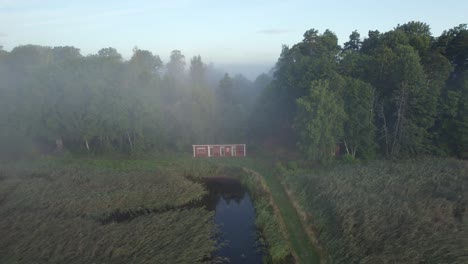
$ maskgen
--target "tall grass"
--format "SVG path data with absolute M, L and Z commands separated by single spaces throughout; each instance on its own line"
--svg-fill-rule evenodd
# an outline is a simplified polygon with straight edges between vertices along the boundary
M 308 216 L 309 222 L 317 231 L 320 242 L 328 251 L 332 262 L 337 263 L 468 263 L 468 162 L 459 160 L 432 158 L 402 161 L 378 161 L 367 164 L 344 164 L 329 168 L 312 171 L 282 170 L 284 186 L 290 189 Z
M 201 208 L 194 208 L 188 205 L 200 200 L 207 192 L 202 185 L 188 180 L 181 172 L 171 169 L 171 165 L 164 166 L 153 162 L 145 161 L 128 162 L 97 160 L 44 160 L 25 164 L 1 165 L 0 173 L 0 263 L 199 263 L 209 261 L 211 252 L 215 249 L 213 213 Z M 123 221 L 105 221 L 114 218 L 124 218 Z
M 212 236 L 212 214 L 202 209 L 193 209 L 189 210 L 176 210 L 137 218 L 130 222 L 117 223 L 102 225 L 90 219 L 77 217 L 63 218 L 48 214 L 34 213 L 23 213 L 3 217 L 0 221 L 0 263 L 23 263 L 27 264 L 42 263 L 199 263 L 208 259 L 215 246 Z
M 143 209 L 156 210 L 177 207 L 201 199 L 206 193 L 202 185 L 187 180 L 178 174 L 161 171 L 148 172 L 144 171 L 124 172 L 119 172 L 103 169 L 92 169 L 73 166 L 68 166 L 48 172 L 31 172 L 19 174 L 20 183 L 8 197 L 8 203 L 4 204 L 0 210 L 0 214 L 12 212 L 45 210 L 56 215 L 80 216 L 87 215 L 99 216 L 109 214 L 116 210 L 125 211 L 135 209 Z M 18 183 L 18 179 L 6 179 L 5 183 Z
M 268 188 L 261 175 L 253 171 L 246 169 L 238 169 L 230 172 L 241 176 L 241 182 L 248 188 L 253 199 L 256 212 L 256 225 L 261 231 L 262 236 L 265 238 L 265 243 L 268 249 L 269 256 L 266 262 L 269 263 L 294 263 L 294 259 L 292 250 L 287 240 L 287 233 L 286 228 L 281 221 L 281 217 L 271 195 Z

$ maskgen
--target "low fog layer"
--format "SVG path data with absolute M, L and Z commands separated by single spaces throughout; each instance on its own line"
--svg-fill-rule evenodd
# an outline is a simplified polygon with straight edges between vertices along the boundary
M 212 65 L 207 66 L 198 55 L 187 61 L 180 51 L 174 50 L 166 64 L 159 57 L 146 50 L 135 49 L 132 57 L 127 62 L 114 48 L 104 48 L 94 55 L 82 56 L 79 49 L 74 47 L 48 47 L 28 45 L 16 47 L 11 52 L 1 51 L 0 58 L 1 91 L 2 109 L 0 118 L 3 128 L 0 136 L 3 154 L 48 152 L 64 148 L 68 150 L 99 152 L 117 151 L 125 153 L 155 149 L 173 148 L 182 150 L 193 144 L 243 141 L 249 113 L 259 92 L 267 82 L 255 83 L 241 75 L 232 76 L 217 69 Z
M 47 47 L 28 45 L 0 52 L 0 110 L 2 153 L 41 153 L 65 149 L 71 151 L 132 153 L 136 151 L 156 151 L 168 149 L 188 150 L 191 144 L 216 143 L 251 143 L 255 146 L 283 146 L 300 151 L 309 159 L 328 162 L 337 149 L 353 157 L 368 159 L 384 156 L 388 157 L 431 154 L 468 157 L 468 130 L 467 46 L 468 30 L 464 24 L 445 31 L 438 37 L 433 36 L 428 25 L 420 22 L 409 22 L 385 33 L 370 31 L 364 40 L 355 30 L 343 47 L 339 47 L 337 36 L 329 29 L 322 33 L 314 29 L 306 31 L 302 41 L 290 47 L 284 46 L 276 64 L 269 73 L 260 75 L 252 81 L 241 75 L 231 75 L 210 65 L 205 64 L 199 55 L 187 60 L 179 50 L 172 51 L 169 61 L 163 62 L 158 55 L 146 50 L 135 49 L 131 58 L 125 61 L 114 48 L 104 48 L 94 55 L 82 56 L 77 47 Z
M 226 72 L 233 76 L 240 74 L 244 76 L 249 80 L 254 81 L 257 77 L 263 73 L 269 73 L 273 67 L 275 63 L 274 62 L 270 63 L 217 63 L 215 64 L 217 68 L 221 69 Z

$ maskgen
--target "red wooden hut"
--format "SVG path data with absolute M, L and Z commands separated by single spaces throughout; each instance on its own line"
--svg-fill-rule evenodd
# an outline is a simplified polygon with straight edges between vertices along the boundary
M 192 145 L 193 149 L 193 157 L 241 157 L 246 156 L 246 144 L 217 144 L 215 145 Z

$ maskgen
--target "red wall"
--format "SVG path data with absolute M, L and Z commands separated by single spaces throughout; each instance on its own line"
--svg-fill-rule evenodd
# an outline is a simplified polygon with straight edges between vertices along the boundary
M 219 157 L 223 156 L 227 157 L 231 157 L 235 156 L 240 157 L 245 155 L 245 148 L 243 144 L 240 144 L 236 145 L 209 145 L 193 146 L 194 148 L 195 157 L 209 157 L 208 154 L 208 148 L 210 151 L 210 156 L 213 157 Z M 234 156 L 233 151 L 234 146 L 236 148 L 236 152 Z
M 245 154 L 245 150 L 244 145 L 236 145 L 236 156 L 244 156 Z
M 208 157 L 208 147 L 206 146 L 195 146 L 195 157 Z
M 220 148 L 220 146 L 212 146 L 211 151 L 211 156 L 218 157 L 222 156 L 221 155 Z
M 232 146 L 228 145 L 229 146 L 225 146 L 224 149 L 224 156 L 229 157 L 233 156 L 232 155 Z

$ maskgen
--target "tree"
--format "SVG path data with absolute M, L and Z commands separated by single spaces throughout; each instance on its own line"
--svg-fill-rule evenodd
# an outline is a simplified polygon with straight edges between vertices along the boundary
M 196 56 L 194 56 L 191 60 L 190 69 L 190 73 L 192 84 L 196 86 L 200 86 L 204 85 L 205 79 L 206 66 L 203 63 L 200 55 Z
M 349 37 L 349 41 L 344 43 L 344 45 L 343 50 L 346 51 L 348 50 L 356 52 L 359 51 L 362 45 L 362 43 L 360 39 L 360 35 L 355 29 Z
M 56 64 L 61 64 L 69 60 L 77 59 L 82 58 L 82 56 L 79 49 L 74 47 L 69 46 L 65 46 L 63 47 L 56 47 L 52 48 L 53 63 Z
M 324 80 L 312 81 L 308 95 L 297 99 L 298 113 L 294 123 L 294 127 L 299 139 L 298 143 L 299 149 L 303 151 L 308 159 L 317 160 L 325 164 L 331 161 L 335 151 L 336 143 L 340 141 L 343 135 L 343 123 L 345 119 L 345 114 L 342 106 L 334 93 L 330 90 L 328 81 Z
M 229 75 L 228 73 L 225 73 L 224 77 L 219 83 L 218 87 L 217 94 L 219 101 L 223 104 L 235 102 L 234 101 L 233 81 L 232 79 Z
M 442 96 L 439 103 L 441 109 L 438 121 L 439 126 L 437 126 L 439 139 L 438 143 L 444 147 L 446 153 L 463 158 L 468 157 L 468 123 L 467 115 L 468 111 L 468 32 L 466 24 L 462 24 L 442 33 L 435 43 L 435 47 L 449 60 L 453 69 L 442 92 Z
M 159 73 L 162 68 L 163 64 L 159 56 L 155 55 L 154 55 L 149 51 L 145 50 L 141 50 L 136 48 L 133 50 L 133 54 L 129 62 L 129 63 L 134 69 L 134 70 L 140 74 L 159 74 Z
M 444 31 L 435 44 L 450 61 L 454 67 L 452 78 L 456 78 L 457 74 L 462 72 L 468 69 L 468 53 L 467 49 L 468 45 L 468 30 L 466 24 L 462 24 L 448 31 Z
M 343 141 L 347 153 L 353 157 L 360 157 L 366 159 L 372 159 L 375 155 L 375 135 L 374 114 L 375 92 L 371 85 L 360 80 L 350 78 L 346 78 L 346 87 L 344 90 L 344 110 L 346 114 L 346 119 L 344 123 L 344 132 Z
M 182 76 L 184 72 L 185 66 L 185 56 L 178 50 L 173 50 L 171 53 L 170 57 L 170 61 L 168 62 L 166 66 L 168 75 L 174 78 L 177 78 Z
M 192 57 L 190 68 L 191 84 L 191 96 L 183 103 L 191 107 L 186 111 L 190 114 L 191 134 L 190 138 L 192 142 L 196 142 L 200 144 L 214 142 L 216 131 L 214 128 L 217 125 L 215 112 L 216 105 L 214 93 L 210 88 L 209 90 L 206 80 L 206 66 L 203 62 L 200 55 Z
M 304 33 L 304 40 L 291 47 L 283 46 L 281 54 L 276 65 L 271 85 L 267 94 L 271 103 L 268 103 L 268 109 L 264 109 L 269 115 L 266 119 L 271 121 L 270 130 L 277 134 L 276 137 L 285 145 L 290 145 L 296 141 L 294 132 L 291 127 L 297 114 L 297 99 L 309 94 L 310 84 L 312 81 L 321 79 L 328 80 L 328 84 L 331 90 L 339 94 L 344 86 L 344 81 L 337 72 L 338 66 L 337 54 L 338 56 L 340 49 L 336 35 L 328 29 L 322 35 L 315 29 L 310 29 Z
M 430 62 L 426 68 L 422 63 L 420 52 L 410 45 L 410 36 L 402 30 L 398 29 L 384 34 L 372 34 L 364 41 L 362 51 L 368 59 L 365 68 L 362 78 L 373 85 L 376 90 L 377 99 L 376 104 L 376 125 L 378 129 L 378 139 L 382 152 L 389 156 L 402 155 L 412 155 L 431 152 L 431 136 L 428 131 L 434 124 L 440 87 L 432 86 L 426 75 L 430 68 Z M 421 54 L 428 54 L 427 52 L 421 50 Z
M 431 46 L 431 33 L 429 25 L 425 23 L 417 21 L 412 21 L 402 25 L 398 25 L 395 30 L 404 32 L 408 39 L 408 44 L 414 48 L 419 54 L 421 58 L 425 57 Z
M 97 54 L 99 57 L 112 58 L 120 60 L 122 59 L 121 53 L 120 55 L 115 48 L 110 47 L 108 48 L 104 48 L 98 51 L 98 54 Z M 135 52 L 134 50 L 134 54 L 135 56 Z

